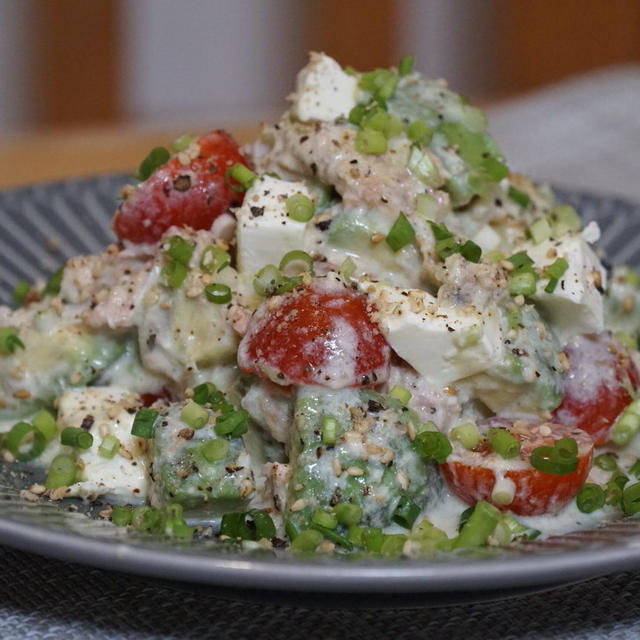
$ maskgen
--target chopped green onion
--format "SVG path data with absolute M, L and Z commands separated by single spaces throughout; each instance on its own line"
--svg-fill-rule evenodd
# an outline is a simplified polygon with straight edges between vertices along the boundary
M 454 547 L 460 548 L 481 546 L 486 543 L 487 539 L 495 530 L 502 517 L 501 512 L 494 506 L 484 501 L 478 501 L 460 531 L 454 543 Z
M 230 447 L 228 441 L 224 439 L 215 438 L 206 442 L 201 447 L 202 454 L 208 462 L 214 462 L 225 459 L 228 453 Z
M 211 274 L 220 272 L 227 266 L 230 264 L 230 256 L 228 252 L 218 247 L 209 244 L 202 252 L 200 262 L 200 268 L 203 272 Z
M 564 274 L 568 267 L 567 261 L 563 258 L 557 258 L 553 263 L 545 268 L 545 274 L 549 277 L 558 279 Z
M 385 537 L 381 529 L 374 527 L 367 527 L 362 532 L 362 542 L 365 548 L 370 551 L 375 553 L 380 551 L 384 542 Z
M 2 327 L 0 330 L 0 355 L 9 355 L 14 353 L 17 348 L 25 349 L 25 345 L 20 339 L 15 329 L 8 327 Z
M 553 446 L 541 446 L 534 449 L 531 453 L 530 462 L 533 467 L 541 472 L 558 475 L 562 475 L 572 473 L 576 469 L 578 464 L 577 451 L 577 444 L 573 438 L 563 438 L 555 442 Z
M 625 515 L 631 515 L 640 512 L 640 482 L 635 483 L 625 487 L 622 494 L 622 508 Z
M 350 503 L 338 503 L 333 507 L 334 513 L 337 519 L 338 523 L 348 527 L 359 524 L 362 519 L 363 513 L 362 509 L 359 505 Z
M 382 132 L 371 129 L 362 129 L 357 132 L 355 139 L 355 150 L 365 154 L 378 155 L 384 154 L 387 150 L 387 139 Z
M 199 404 L 193 401 L 189 401 L 180 412 L 180 419 L 191 428 L 197 430 L 206 426 L 209 420 L 209 413 Z
M 55 436 L 58 430 L 56 421 L 51 413 L 44 409 L 40 409 L 35 415 L 32 420 L 33 426 L 40 432 L 47 442 L 51 441 Z
M 137 529 L 141 531 L 151 531 L 157 528 L 160 523 L 162 515 L 158 509 L 148 505 L 140 505 L 132 511 L 131 524 Z
M 98 451 L 99 455 L 103 457 L 108 459 L 112 459 L 118 451 L 120 446 L 120 440 L 115 436 L 111 434 L 107 434 L 103 439 L 99 446 Z
M 243 434 L 248 430 L 248 422 L 249 414 L 244 410 L 234 410 L 217 417 L 214 429 L 217 435 L 224 436 L 238 437 Z
M 353 543 L 346 537 L 340 534 L 334 530 L 323 526 L 312 521 L 310 528 L 317 531 L 322 534 L 324 538 L 326 538 L 348 550 L 353 550 Z
M 558 282 L 558 278 L 550 278 L 548 283 L 547 284 L 544 289 L 546 293 L 553 293 L 553 292 L 557 286 Z
M 315 212 L 315 208 L 312 200 L 308 196 L 298 193 L 288 197 L 285 204 L 288 215 L 291 219 L 300 222 L 307 222 L 312 218 Z
M 26 281 L 18 281 L 15 285 L 13 290 L 12 297 L 12 301 L 15 306 L 20 306 L 24 305 L 29 294 L 32 288 L 30 283 Z
M 410 55 L 402 57 L 399 66 L 398 71 L 400 77 L 404 77 L 411 73 L 413 69 L 414 60 L 414 56 Z
M 194 138 L 188 134 L 182 134 L 174 140 L 170 145 L 171 150 L 175 153 L 181 152 L 187 148 Z
M 628 480 L 626 475 L 618 471 L 614 471 L 611 475 L 605 486 L 605 498 L 606 504 L 617 506 L 622 502 L 623 490 Z
M 407 529 L 411 529 L 420 512 L 420 507 L 411 500 L 405 496 L 402 496 L 392 515 L 392 520 L 397 524 Z
M 509 294 L 513 297 L 520 295 L 530 296 L 536 293 L 536 275 L 532 272 L 514 272 L 508 275 L 508 286 Z
M 192 397 L 193 401 L 200 405 L 204 405 L 209 404 L 212 409 L 224 413 L 233 410 L 233 406 L 225 400 L 224 394 L 211 382 L 206 382 L 194 387 Z
M 421 150 L 415 143 L 411 148 L 407 166 L 410 171 L 423 183 L 428 186 L 435 187 L 441 184 L 441 177 L 435 164 L 428 152 Z
M 519 328 L 522 322 L 522 318 L 521 309 L 516 306 L 511 307 L 513 308 L 508 308 L 506 311 L 508 327 L 510 330 Z
M 208 301 L 215 304 L 225 304 L 231 301 L 232 297 L 231 288 L 227 285 L 219 283 L 211 283 L 213 284 L 206 285 L 204 289 L 205 296 Z
M 592 483 L 585 483 L 576 496 L 576 503 L 579 510 L 584 513 L 591 513 L 603 507 L 605 503 L 605 492 L 599 485 Z
M 166 255 L 173 260 L 181 264 L 187 266 L 193 253 L 193 247 L 185 239 L 177 235 L 172 236 L 164 243 L 163 248 L 165 255 Z
M 465 259 L 470 262 L 474 263 L 478 263 L 480 259 L 482 252 L 481 248 L 477 244 L 471 240 L 467 240 L 460 248 L 460 255 Z
M 436 199 L 432 195 L 424 193 L 416 195 L 415 206 L 415 211 L 426 218 L 432 218 L 436 216 L 439 205 Z
M 458 441 L 468 450 L 472 449 L 480 443 L 480 435 L 476 426 L 473 422 L 468 422 L 455 427 L 451 430 L 450 435 L 451 439 Z
M 640 400 L 634 400 L 623 410 L 622 414 L 618 417 L 613 426 L 610 433 L 610 440 L 616 444 L 621 446 L 627 444 L 640 428 Z
M 558 237 L 569 231 L 578 231 L 580 228 L 580 220 L 579 216 L 573 207 L 569 205 L 559 205 L 552 209 L 547 215 L 547 219 L 552 228 L 552 237 Z
M 408 538 L 403 534 L 385 534 L 383 542 L 380 551 L 381 555 L 388 557 L 396 557 L 402 554 L 404 546 Z
M 538 218 L 529 225 L 526 230 L 526 235 L 532 239 L 535 244 L 539 244 L 551 236 L 551 229 L 546 219 L 547 218 Z
M 508 261 L 512 263 L 516 271 L 525 269 L 531 266 L 534 262 L 526 252 L 527 251 L 521 251 L 514 254 L 508 258 Z
M 407 135 L 411 141 L 420 146 L 428 146 L 433 138 L 433 131 L 423 120 L 416 120 L 410 124 L 407 129 Z
M 132 510 L 130 507 L 122 505 L 113 505 L 112 507 L 111 520 L 114 525 L 119 526 L 128 526 L 131 522 L 132 514 Z
M 606 471 L 613 471 L 617 469 L 617 461 L 615 457 L 607 453 L 603 453 L 596 456 L 593 461 L 594 466 Z
M 139 166 L 137 174 L 135 174 L 131 177 L 141 182 L 146 181 L 153 173 L 170 159 L 170 151 L 164 147 L 154 147 L 142 161 Z
M 272 539 L 276 534 L 276 529 L 273 521 L 270 515 L 266 511 L 258 509 L 252 509 L 246 514 L 253 522 L 255 529 L 255 537 L 257 540 L 264 539 Z
M 528 194 L 510 185 L 507 194 L 509 198 L 517 204 L 524 208 L 529 204 L 530 198 Z
M 282 259 L 279 266 L 279 270 L 284 273 L 286 268 L 292 263 L 303 263 L 307 267 L 303 270 L 310 272 L 312 276 L 314 273 L 314 263 L 312 257 L 307 253 L 301 250 L 292 250 L 285 254 Z
M 295 538 L 290 542 L 290 547 L 293 551 L 308 552 L 314 551 L 323 540 L 323 534 L 314 529 L 306 529 L 299 532 Z
M 639 459 L 630 467 L 629 472 L 630 474 L 636 477 L 640 476 L 640 459 Z
M 409 221 L 401 211 L 398 216 L 385 239 L 392 251 L 396 252 L 411 242 L 415 236 L 415 231 Z
M 413 446 L 416 451 L 422 458 L 433 459 L 439 463 L 443 463 L 452 451 L 452 446 L 448 439 L 441 433 L 437 431 L 423 431 L 418 434 L 413 442 Z
M 349 281 L 356 268 L 356 264 L 351 257 L 347 257 L 342 263 L 339 268 L 339 274 L 342 279 Z
M 63 454 L 59 454 L 53 458 L 46 475 L 45 486 L 48 489 L 56 489 L 65 486 L 69 486 L 74 484 L 77 470 L 75 460 L 70 456 Z
M 489 429 L 487 433 L 487 441 L 492 450 L 499 454 L 503 459 L 510 459 L 519 455 L 521 446 L 519 441 L 508 431 L 506 429 L 493 427 Z
M 337 519 L 334 515 L 327 511 L 320 509 L 316 509 L 313 513 L 311 520 L 312 523 L 317 524 L 328 529 L 335 529 L 338 523 Z
M 43 451 L 46 445 L 46 441 L 42 433 L 31 424 L 22 421 L 13 425 L 12 427 L 5 435 L 2 442 L 2 447 L 10 452 L 16 460 L 23 461 L 27 461 L 38 457 Z M 25 450 L 25 447 L 29 441 L 29 435 L 32 439 L 29 448 Z
M 252 185 L 256 178 L 256 174 L 247 167 L 241 163 L 236 163 L 225 172 L 225 182 L 230 188 L 237 192 L 243 192 L 248 190 Z M 234 179 L 240 185 L 232 183 L 230 179 Z
M 163 266 L 161 273 L 167 285 L 171 288 L 176 289 L 180 288 L 187 275 L 187 267 L 183 264 L 175 260 L 171 260 Z
M 269 264 L 262 268 L 256 275 L 253 281 L 254 290 L 261 296 L 270 296 L 274 294 L 281 283 L 282 283 L 283 277 L 282 273 L 273 265 Z
M 246 518 L 244 513 L 238 512 L 230 512 L 224 514 L 221 519 L 220 532 L 220 536 L 227 536 L 233 539 L 251 539 L 251 532 L 246 523 Z
M 338 421 L 334 418 L 325 416 L 322 420 L 322 440 L 323 444 L 330 445 L 335 445 L 337 440 L 338 432 Z
M 73 427 L 67 427 L 61 431 L 60 440 L 62 445 L 68 446 L 80 449 L 89 449 L 93 443 L 93 435 L 89 432 L 81 428 Z
M 159 414 L 157 410 L 150 408 L 143 407 L 137 411 L 133 423 L 131 430 L 131 435 L 148 439 L 152 438 L 154 434 L 154 426 Z
M 347 538 L 354 546 L 359 547 L 364 547 L 363 536 L 364 528 L 357 525 L 349 525 L 347 532 Z
M 361 104 L 357 104 L 356 106 L 351 109 L 348 115 L 348 121 L 352 124 L 359 126 L 363 119 L 365 115 L 367 110 L 365 105 Z
M 459 252 L 461 247 L 459 243 L 455 239 L 452 235 L 451 237 L 441 239 L 436 241 L 434 249 L 438 257 L 443 260 L 452 255 Z
M 411 398 L 411 392 L 403 386 L 398 385 L 394 385 L 389 392 L 389 396 L 398 400 L 404 405 L 408 405 L 407 404 Z
M 55 296 L 60 293 L 61 286 L 64 270 L 64 266 L 62 266 L 52 274 L 49 278 L 43 291 L 43 296 L 49 296 L 47 295 Z

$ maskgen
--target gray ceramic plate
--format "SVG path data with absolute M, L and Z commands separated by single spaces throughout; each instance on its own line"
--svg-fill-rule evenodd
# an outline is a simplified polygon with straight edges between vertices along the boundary
M 60 506 L 50 503 L 29 503 L 19 499 L 19 490 L 33 481 L 26 469 L 0 464 L 0 543 L 63 559 L 146 576 L 229 589 L 284 595 L 288 592 L 319 599 L 323 594 L 348 595 L 350 605 L 357 596 L 366 604 L 432 604 L 455 600 L 503 596 L 580 580 L 610 572 L 640 568 L 640 522 L 631 520 L 615 522 L 601 528 L 533 543 L 515 549 L 491 550 L 479 556 L 454 556 L 431 561 L 379 561 L 321 557 L 305 560 L 284 556 L 232 554 L 211 541 L 202 540 L 190 544 L 162 543 L 146 536 L 129 534 L 94 516 L 100 507 L 88 513 L 81 504 Z M 108 229 L 118 188 L 125 180 L 125 176 L 108 176 L 32 186 L 0 193 L 0 303 L 9 303 L 13 286 L 17 279 L 35 280 L 54 271 L 69 255 L 98 251 L 113 238 Z M 601 245 L 613 261 L 640 265 L 640 206 L 617 199 L 568 192 L 560 197 L 576 206 L 586 220 L 597 219 L 604 230 Z

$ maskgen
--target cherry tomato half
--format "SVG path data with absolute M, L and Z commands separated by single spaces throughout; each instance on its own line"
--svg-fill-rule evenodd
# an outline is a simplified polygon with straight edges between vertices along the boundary
M 199 153 L 185 164 L 181 160 L 188 151 L 173 156 L 124 200 L 114 217 L 112 227 L 118 237 L 137 243 L 157 241 L 170 226 L 188 226 L 194 229 L 208 229 L 214 220 L 230 206 L 239 206 L 242 202 L 243 194 L 235 191 L 226 184 L 225 173 L 236 162 L 248 164 L 247 160 L 241 155 L 237 144 L 229 134 L 220 129 L 208 133 L 198 139 Z
M 375 323 L 369 317 L 366 295 L 355 291 L 340 281 L 327 278 L 316 278 L 310 286 L 300 286 L 289 292 L 266 300 L 253 316 L 238 351 L 238 364 L 243 371 L 257 374 L 281 385 L 317 385 L 333 388 L 371 386 L 388 380 L 391 349 Z
M 569 371 L 565 377 L 562 403 L 553 412 L 553 419 L 559 422 L 577 427 L 590 434 L 596 445 L 604 444 L 608 439 L 609 431 L 619 414 L 633 400 L 630 392 L 638 388 L 640 379 L 637 369 L 632 360 L 629 350 L 607 331 L 596 335 L 579 336 L 572 339 L 563 350 L 569 361 Z
M 519 421 L 511 422 L 496 418 L 487 421 L 482 427 L 505 427 L 521 444 L 520 454 L 507 461 L 491 450 L 485 440 L 473 450 L 467 451 L 460 446 L 441 466 L 442 472 L 452 492 L 472 506 L 479 500 L 484 500 L 503 510 L 509 510 L 515 514 L 523 516 L 538 515 L 557 511 L 576 495 L 588 475 L 593 455 L 593 444 L 590 437 L 581 430 L 557 423 Z M 529 461 L 532 450 L 541 446 L 552 446 L 556 441 L 566 437 L 574 438 L 578 446 L 577 465 L 573 472 L 562 474 L 545 473 L 533 467 Z M 507 486 L 512 482 L 513 498 L 509 504 L 497 504 L 492 497 L 497 478 L 503 477 Z

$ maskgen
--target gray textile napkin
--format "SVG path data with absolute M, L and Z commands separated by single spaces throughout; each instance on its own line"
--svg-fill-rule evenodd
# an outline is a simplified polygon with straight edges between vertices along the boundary
M 628 65 L 603 69 L 556 84 L 522 97 L 502 103 L 487 110 L 489 128 L 505 155 L 511 170 L 528 174 L 538 179 L 573 188 L 582 188 L 591 192 L 621 196 L 640 201 L 640 73 L 640 65 Z
M 327 640 L 438 638 L 473 640 L 507 639 L 528 640 L 550 638 L 558 640 L 634 639 L 640 637 L 640 574 L 620 574 L 546 592 L 493 602 L 418 609 L 314 609 L 297 607 L 295 601 L 266 604 L 228 600 L 212 594 L 204 587 L 185 588 L 169 586 L 159 582 L 43 558 L 0 546 L 0 639 L 108 638 L 113 639 L 168 638 L 172 639 L 209 638 L 225 639 L 320 638 Z

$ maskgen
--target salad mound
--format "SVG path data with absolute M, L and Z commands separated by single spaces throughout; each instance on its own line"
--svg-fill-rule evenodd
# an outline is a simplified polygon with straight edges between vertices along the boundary
M 40 466 L 46 478 L 22 492 L 29 499 L 56 500 L 72 497 L 111 505 L 100 513 L 118 525 L 189 540 L 205 524 L 225 543 L 247 547 L 414 556 L 471 547 L 505 544 L 585 527 L 640 511 L 640 412 L 637 338 L 640 327 L 640 279 L 629 267 L 605 268 L 593 246 L 601 232 L 594 221 L 583 228 L 574 208 L 555 201 L 551 190 L 509 170 L 481 112 L 445 85 L 415 72 L 409 55 L 395 68 L 359 73 L 322 54 L 312 53 L 280 122 L 263 126 L 256 142 L 241 149 L 228 133 L 217 130 L 196 139 L 184 134 L 168 148 L 157 147 L 142 161 L 134 184 L 124 187 L 112 227 L 120 240 L 97 255 L 74 256 L 45 283 L 17 283 L 14 309 L 0 306 L 0 424 L 4 459 Z

